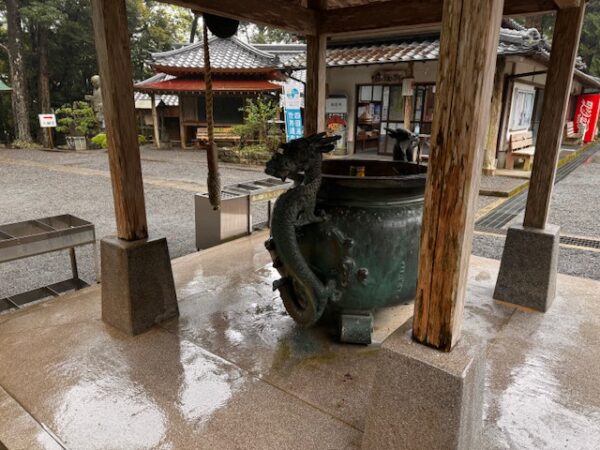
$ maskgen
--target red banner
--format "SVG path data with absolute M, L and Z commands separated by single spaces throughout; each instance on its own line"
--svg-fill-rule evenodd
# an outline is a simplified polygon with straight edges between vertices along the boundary
M 586 132 L 584 138 L 584 142 L 587 143 L 593 141 L 597 133 L 599 114 L 600 116 L 600 94 L 590 94 L 588 95 L 583 95 L 579 96 L 574 120 L 575 129 L 578 133 L 582 126 L 586 128 Z

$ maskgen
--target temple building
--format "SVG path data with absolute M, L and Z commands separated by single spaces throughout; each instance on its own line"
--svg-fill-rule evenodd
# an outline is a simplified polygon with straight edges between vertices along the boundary
M 135 85 L 136 95 L 136 110 L 141 111 L 145 125 L 158 122 L 162 141 L 180 141 L 184 147 L 195 138 L 197 129 L 206 126 L 204 67 L 204 55 L 202 42 L 196 42 L 171 51 L 152 54 L 150 64 L 156 75 Z M 279 57 L 243 42 L 235 37 L 228 39 L 213 37 L 209 39 L 212 76 L 213 80 L 215 121 L 216 127 L 229 127 L 233 125 L 243 123 L 243 107 L 247 99 L 259 96 L 271 96 L 277 100 L 282 89 L 281 81 L 285 79 L 284 68 Z M 156 110 L 150 115 L 153 105 Z

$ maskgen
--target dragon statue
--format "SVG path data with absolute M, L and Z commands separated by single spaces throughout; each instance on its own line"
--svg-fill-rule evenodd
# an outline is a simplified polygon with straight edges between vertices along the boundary
M 401 128 L 394 129 L 386 128 L 387 135 L 396 140 L 396 143 L 393 150 L 393 161 L 407 161 L 411 162 L 414 161 L 415 151 L 418 147 L 419 143 L 419 139 L 417 135 L 406 129 L 399 127 Z
M 294 187 L 279 197 L 273 211 L 271 227 L 271 238 L 264 244 L 271 254 L 275 267 L 283 277 L 274 283 L 273 289 L 279 291 L 288 312 L 296 322 L 307 327 L 313 325 L 321 318 L 329 301 L 335 302 L 340 293 L 335 280 L 321 281 L 309 266 L 300 249 L 297 233 L 298 229 L 306 225 L 327 220 L 326 215 L 315 215 L 316 198 L 321 184 L 321 171 L 322 155 L 334 149 L 339 136 L 327 137 L 325 133 L 321 133 L 291 141 L 282 145 L 267 164 L 265 173 L 284 181 L 288 178 L 295 182 Z

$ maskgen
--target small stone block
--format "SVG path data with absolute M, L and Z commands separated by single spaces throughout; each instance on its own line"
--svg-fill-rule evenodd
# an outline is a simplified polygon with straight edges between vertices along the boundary
M 166 238 L 127 241 L 112 237 L 101 240 L 102 302 L 102 319 L 112 326 L 130 335 L 136 335 L 142 333 L 154 325 L 168 319 L 178 316 L 178 307 L 171 264 Z
M 394 333 L 384 342 L 376 363 L 377 369 L 363 441 L 363 449 L 374 450 L 398 450 L 409 449 L 420 450 L 451 449 L 470 450 L 479 448 L 482 425 L 485 372 L 485 349 L 475 337 L 465 333 L 451 352 L 447 353 L 421 345 L 412 339 L 411 325 L 410 321 Z
M 347 343 L 368 345 L 372 343 L 371 335 L 372 335 L 374 319 L 372 313 L 366 314 L 342 314 L 340 321 L 340 341 Z
M 493 298 L 495 299 L 545 312 L 552 306 L 556 293 L 556 283 L 560 236 L 560 227 L 553 225 L 547 225 L 545 229 L 540 229 L 517 226 L 509 228 L 505 244 L 499 274 Z

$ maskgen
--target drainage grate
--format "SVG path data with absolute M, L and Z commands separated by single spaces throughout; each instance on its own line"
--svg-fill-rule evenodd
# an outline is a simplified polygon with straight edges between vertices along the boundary
M 593 239 L 566 235 L 560 235 L 560 244 L 563 245 L 574 246 L 584 248 L 588 248 L 596 250 L 600 250 L 600 240 Z M 507 229 L 485 228 L 478 227 L 476 232 L 496 235 L 497 236 L 506 236 L 507 232 Z
M 600 240 L 568 236 L 560 236 L 560 244 L 596 249 L 600 250 Z

